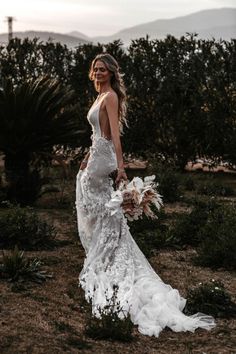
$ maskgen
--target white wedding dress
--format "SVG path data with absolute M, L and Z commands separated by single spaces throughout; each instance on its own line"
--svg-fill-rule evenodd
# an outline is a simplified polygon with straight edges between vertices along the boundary
M 186 299 L 180 296 L 178 290 L 174 289 L 169 285 L 164 283 L 151 266 L 130 234 L 128 225 L 121 208 L 114 215 L 106 205 L 111 198 L 111 194 L 113 190 L 112 181 L 109 174 L 117 168 L 117 162 L 113 142 L 102 136 L 99 121 L 100 100 L 90 108 L 87 118 L 93 129 L 92 142 L 90 149 L 90 156 L 86 168 L 78 172 L 76 180 L 76 204 L 79 236 L 86 254 L 83 268 L 79 276 L 79 285 L 84 289 L 86 300 L 92 299 L 93 312 L 96 316 L 98 305 L 101 309 L 106 305 L 107 299 L 112 297 L 114 284 L 118 286 L 117 298 L 123 310 L 129 312 L 133 323 L 137 325 L 139 330 L 142 334 L 158 337 L 161 330 L 167 326 L 176 332 L 183 331 L 193 331 L 199 327 L 209 330 L 215 326 L 214 318 L 199 312 L 188 317 L 182 312 L 186 303 Z

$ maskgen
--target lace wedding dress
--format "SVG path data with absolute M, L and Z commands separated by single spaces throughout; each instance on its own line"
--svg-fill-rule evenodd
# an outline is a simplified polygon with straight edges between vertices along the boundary
M 214 318 L 199 312 L 188 317 L 181 311 L 185 308 L 186 301 L 177 290 L 166 284 L 162 280 L 153 269 L 130 234 L 128 225 L 121 208 L 114 215 L 106 205 L 110 200 L 113 189 L 112 182 L 108 175 L 117 168 L 116 156 L 113 143 L 102 136 L 99 121 L 99 111 L 102 100 L 90 108 L 87 118 L 93 129 L 92 142 L 89 159 L 86 168 L 78 172 L 76 179 L 76 204 L 79 236 L 86 254 L 83 268 L 79 276 L 79 285 L 84 289 L 86 300 L 92 299 L 93 312 L 96 316 L 97 305 L 102 308 L 106 305 L 107 299 L 112 297 L 114 284 L 118 286 L 117 298 L 123 310 L 129 312 L 133 323 L 137 325 L 139 330 L 142 334 L 158 337 L 161 330 L 167 326 L 176 332 L 183 331 L 193 331 L 199 327 L 209 330 L 215 326 Z

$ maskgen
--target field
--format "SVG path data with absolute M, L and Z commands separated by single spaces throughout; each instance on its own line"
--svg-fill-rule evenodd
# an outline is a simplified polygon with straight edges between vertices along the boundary
M 42 262 L 42 268 L 53 276 L 41 284 L 27 282 L 23 283 L 8 282 L 4 279 L 0 279 L 0 310 L 1 314 L 0 345 L 0 353 L 7 354 L 30 353 L 34 354 L 45 353 L 105 353 L 167 354 L 174 353 L 179 354 L 202 353 L 211 354 L 231 354 L 236 353 L 236 319 L 217 319 L 217 327 L 208 332 L 198 328 L 194 333 L 189 332 L 175 333 L 165 327 L 158 338 L 141 335 L 134 327 L 132 342 L 128 343 L 106 340 L 94 340 L 84 334 L 87 316 L 83 291 L 78 286 L 78 276 L 82 268 L 84 259 L 84 252 L 77 234 L 76 216 L 73 210 L 75 181 L 73 173 L 71 178 L 66 181 L 64 194 L 60 195 L 53 193 L 44 196 L 35 207 L 38 215 L 43 219 L 53 223 L 57 231 L 57 246 L 50 250 L 30 251 L 25 251 L 25 255 L 31 258 L 39 258 Z M 236 290 L 235 271 L 227 271 L 222 268 L 215 270 L 209 268 L 193 265 L 191 258 L 196 252 L 194 248 L 189 246 L 184 249 L 166 249 L 154 250 L 153 255 L 149 260 L 152 266 L 164 281 L 179 290 L 182 296 L 186 296 L 188 288 L 212 279 L 221 280 L 234 301 L 236 301 Z M 189 204 L 184 201 L 165 204 L 165 211 L 170 218 L 188 210 Z M 218 179 L 236 190 L 235 176 L 221 172 Z M 193 177 L 197 180 L 204 180 L 206 174 L 197 172 Z M 223 204 L 236 199 L 236 198 L 220 197 Z M 186 197 L 190 198 L 192 192 L 188 192 Z

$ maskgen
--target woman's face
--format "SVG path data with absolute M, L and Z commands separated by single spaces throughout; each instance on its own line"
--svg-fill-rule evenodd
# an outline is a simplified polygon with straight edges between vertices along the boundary
M 98 60 L 97 60 L 95 64 L 93 69 L 94 75 L 94 77 L 97 83 L 104 83 L 108 81 L 110 81 L 111 76 L 111 72 L 108 70 L 106 66 L 102 61 Z

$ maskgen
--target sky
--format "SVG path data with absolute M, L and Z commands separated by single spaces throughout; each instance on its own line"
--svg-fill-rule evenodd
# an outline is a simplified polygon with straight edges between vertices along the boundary
M 78 31 L 90 36 L 111 35 L 123 29 L 143 23 L 150 22 L 159 19 L 163 19 L 172 18 L 185 15 L 206 9 L 229 7 L 236 7 L 236 0 L 199 0 L 195 1 L 187 0 L 21 0 L 8 0 L 0 2 L 0 33 L 7 32 L 7 24 L 5 21 L 5 16 L 12 16 L 16 19 L 13 23 L 13 31 L 38 30 L 65 33 L 72 31 Z

